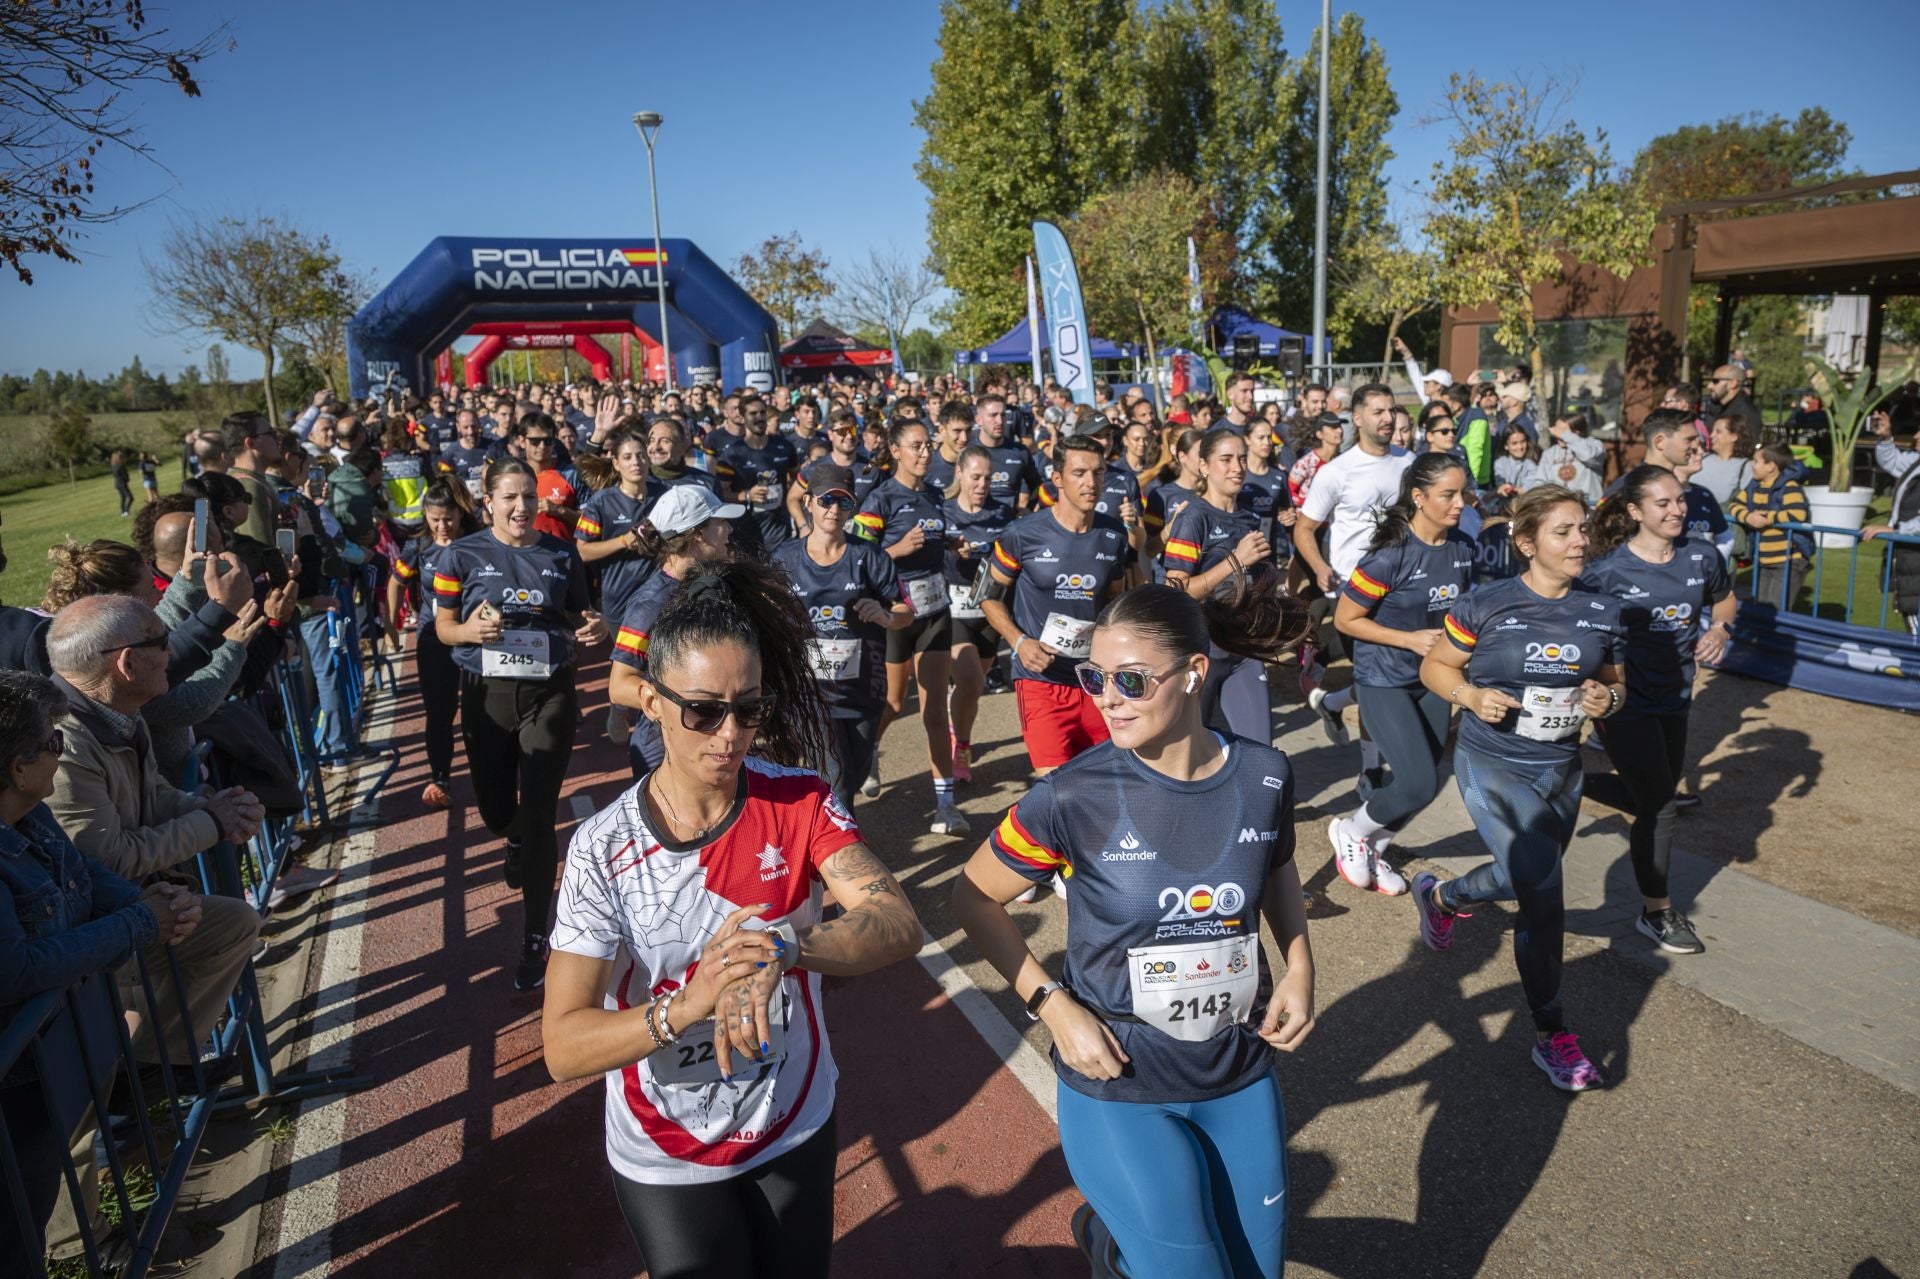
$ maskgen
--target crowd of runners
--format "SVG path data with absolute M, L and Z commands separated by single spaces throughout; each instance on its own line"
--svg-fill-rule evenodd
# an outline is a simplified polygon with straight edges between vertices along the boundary
M 522 901 L 514 986 L 542 992 L 545 1059 L 555 1078 L 606 1077 L 606 1143 L 619 1203 L 654 1279 L 697 1274 L 826 1275 L 832 1242 L 835 1068 L 824 1028 L 821 978 L 857 976 L 916 953 L 924 935 L 883 849 L 864 843 L 855 812 L 884 794 L 955 845 L 954 917 L 1053 1040 L 1061 1147 L 1085 1202 L 1071 1224 L 1097 1275 L 1278 1275 L 1287 1215 L 1284 1111 L 1270 1053 L 1301 1048 L 1314 1024 L 1314 966 L 1301 861 L 1408 904 L 1404 927 L 1441 955 L 1480 903 L 1514 901 L 1513 957 L 1535 1033 L 1530 1060 L 1562 1090 L 1603 1085 L 1563 1001 L 1561 867 L 1584 792 L 1628 814 L 1642 934 L 1675 956 L 1705 949 L 1666 885 L 1695 669 L 1729 643 L 1736 554 L 1757 562 L 1762 599 L 1798 591 L 1797 483 L 1728 399 L 1674 387 L 1629 452 L 1603 449 L 1578 414 L 1545 420 L 1524 379 L 1473 386 L 1409 363 L 1418 404 L 1379 384 L 1271 392 L 1245 373 L 1163 410 L 1138 388 L 1082 406 L 1055 386 L 876 379 L 756 392 L 619 384 L 530 385 L 338 405 L 322 393 L 286 431 L 238 429 L 248 485 L 220 479 L 235 432 L 186 442 L 223 532 L 266 550 L 287 526 L 310 575 L 368 565 L 367 622 L 412 655 L 425 712 L 426 806 L 470 802 L 501 847 L 503 876 Z M 1318 855 L 1296 844 L 1294 772 L 1274 742 L 1274 679 L 1300 685 L 1300 718 L 1350 754 L 1355 794 Z M 558 845 L 558 801 L 581 727 L 583 667 L 611 657 L 604 733 L 629 751 L 634 783 Z M 1014 695 L 1032 782 L 980 839 L 963 811 L 982 697 Z M 1490 860 L 1458 879 L 1403 875 L 1402 832 L 1441 793 L 1449 750 L 1456 783 Z M 1066 954 L 1051 970 L 1028 947 L 1018 904 L 1062 898 Z M 1586 780 L 1581 748 L 1589 720 L 1614 771 Z

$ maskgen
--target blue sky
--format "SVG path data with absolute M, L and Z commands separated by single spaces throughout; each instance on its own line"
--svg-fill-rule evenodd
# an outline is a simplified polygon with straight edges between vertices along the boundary
M 658 160 L 664 234 L 691 238 L 723 264 L 772 233 L 795 230 L 838 262 L 862 258 L 870 245 L 924 246 L 926 199 L 912 171 L 920 142 L 910 104 L 925 92 L 938 28 L 938 0 L 659 4 L 564 0 L 546 5 L 344 0 L 324 6 L 278 0 L 149 0 L 148 15 L 183 32 L 227 22 L 238 47 L 200 69 L 201 100 L 151 91 L 139 101 L 139 121 L 165 171 L 137 160 L 109 160 L 99 188 L 110 199 L 154 202 L 84 241 L 80 267 L 40 259 L 33 288 L 0 279 L 0 372 L 82 367 L 99 376 L 138 353 L 149 368 L 171 372 L 201 359 L 209 340 L 154 332 L 139 258 L 182 214 L 280 212 L 329 235 L 352 262 L 388 280 L 436 234 L 634 236 L 650 232 L 643 149 L 629 121 L 643 107 L 664 113 Z M 1853 163 L 1872 173 L 1920 166 L 1920 86 L 1897 63 L 1920 44 L 1920 5 L 1910 0 L 1826 0 L 1811 31 L 1805 0 L 1753 0 L 1736 11 L 1636 0 L 1590 5 L 1447 6 L 1424 0 L 1379 0 L 1360 9 L 1385 50 L 1401 107 L 1389 177 L 1403 209 L 1445 148 L 1445 129 L 1420 123 L 1443 95 L 1448 71 L 1578 77 L 1572 118 L 1608 130 L 1621 157 L 1669 127 L 1752 111 L 1787 113 L 1820 104 L 1854 129 Z M 1304 50 L 1319 12 L 1313 0 L 1278 0 L 1290 48 Z M 254 358 L 229 349 L 235 373 L 254 375 Z

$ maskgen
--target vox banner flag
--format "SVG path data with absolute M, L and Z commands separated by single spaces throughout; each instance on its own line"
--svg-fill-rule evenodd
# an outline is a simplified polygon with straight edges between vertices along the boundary
M 1032 224 L 1049 332 L 1054 379 L 1080 404 L 1092 405 L 1091 342 L 1081 290 L 1073 257 L 1063 233 L 1051 222 L 1040 220 Z

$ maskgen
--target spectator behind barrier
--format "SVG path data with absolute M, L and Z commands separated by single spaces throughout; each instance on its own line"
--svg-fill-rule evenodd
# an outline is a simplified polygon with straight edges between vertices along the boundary
M 76 600 L 57 615 L 48 633 L 48 655 L 67 705 L 57 724 L 64 740 L 50 808 L 79 849 L 125 879 L 143 883 L 177 869 L 221 839 L 242 842 L 256 833 L 264 813 L 254 796 L 236 787 L 207 796 L 186 794 L 161 778 L 140 708 L 166 691 L 165 626 L 148 606 L 125 596 L 103 595 Z M 187 1011 L 197 1039 L 207 1036 L 253 948 L 262 922 L 250 905 L 230 897 L 205 897 L 202 923 L 177 951 L 189 995 Z M 170 1062 L 179 1063 L 198 1055 L 198 1046 L 187 1043 L 173 983 L 158 983 L 159 1007 L 149 1009 L 134 1043 L 138 1059 L 158 1062 L 153 1025 L 164 1027 Z M 122 972 L 122 993 L 129 1006 L 145 1003 L 133 974 Z M 163 953 L 150 947 L 147 960 L 157 973 L 165 971 Z
M 0 1008 L 126 963 L 137 948 L 184 940 L 199 922 L 198 896 L 171 883 L 155 883 L 142 890 L 78 851 L 44 801 L 51 795 L 62 750 L 62 734 L 53 726 L 67 704 L 59 688 L 49 678 L 21 671 L 0 671 Z M 30 1061 L 22 1060 L 0 1083 L 0 1110 L 21 1169 L 33 1230 L 32 1239 L 21 1238 L 13 1212 L 0 1210 L 0 1274 L 25 1274 L 46 1248 L 42 1232 L 54 1206 L 61 1174 L 60 1151 L 75 1135 L 53 1121 Z M 90 1117 L 77 1126 L 85 1138 L 75 1144 L 83 1194 L 90 1210 L 98 1198 L 91 1154 L 93 1125 Z

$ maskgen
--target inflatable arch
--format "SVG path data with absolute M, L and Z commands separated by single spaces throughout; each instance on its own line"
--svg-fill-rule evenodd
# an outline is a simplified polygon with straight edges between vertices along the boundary
M 376 392 L 392 374 L 397 385 L 420 391 L 430 386 L 434 358 L 465 333 L 493 324 L 560 327 L 567 322 L 600 322 L 640 332 L 652 346 L 660 343 L 658 298 L 665 289 L 673 367 L 678 385 L 706 382 L 768 390 L 774 382 L 778 341 L 774 319 L 690 240 L 664 240 L 657 257 L 649 239 L 491 239 L 443 237 L 434 240 L 348 323 L 349 386 L 356 399 Z
M 637 341 L 643 352 L 645 378 L 655 381 L 665 381 L 664 361 L 659 344 L 649 334 L 626 321 L 595 321 L 488 323 L 470 325 L 466 335 L 482 339 L 464 358 L 465 384 L 472 389 L 486 385 L 490 368 L 500 356 L 514 350 L 545 349 L 571 349 L 587 361 L 597 379 L 606 380 L 614 376 L 613 356 L 595 336 L 613 336 L 621 339 L 621 377 L 632 376 L 631 346 Z M 450 381 L 450 369 L 436 373 L 436 382 Z

